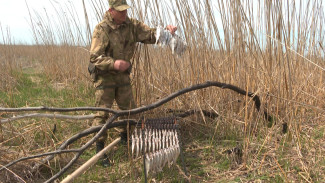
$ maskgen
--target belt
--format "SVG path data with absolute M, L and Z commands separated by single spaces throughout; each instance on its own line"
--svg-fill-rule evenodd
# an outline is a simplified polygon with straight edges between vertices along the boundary
M 96 90 L 101 90 L 109 88 L 116 88 L 121 87 L 130 86 L 130 83 L 126 83 L 128 84 L 123 84 L 111 85 L 107 85 L 101 86 L 101 85 L 96 87 Z

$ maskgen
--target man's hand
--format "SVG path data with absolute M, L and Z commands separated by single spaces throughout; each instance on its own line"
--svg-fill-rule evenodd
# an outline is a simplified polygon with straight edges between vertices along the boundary
M 170 30 L 170 32 L 173 36 L 177 30 L 177 27 L 172 25 L 168 25 L 166 28 L 169 32 Z
M 126 61 L 122 60 L 116 60 L 114 63 L 114 69 L 118 71 L 123 72 L 127 70 L 130 66 L 130 63 Z

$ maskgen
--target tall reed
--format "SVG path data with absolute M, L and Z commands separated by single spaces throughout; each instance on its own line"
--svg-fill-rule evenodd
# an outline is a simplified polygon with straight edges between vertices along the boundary
M 318 160 L 316 155 L 309 157 L 309 151 L 325 153 L 323 148 L 317 145 L 318 142 L 307 137 L 313 134 L 312 126 L 321 125 L 324 120 L 325 94 L 324 26 L 325 20 L 322 0 L 292 1 L 266 1 L 240 0 L 228 1 L 220 0 L 190 1 L 144 0 L 129 2 L 132 7 L 129 11 L 129 16 L 134 17 L 153 27 L 160 25 L 174 24 L 178 26 L 177 34 L 181 35 L 188 43 L 188 49 L 182 57 L 172 55 L 171 50 L 150 45 L 139 45 L 133 60 L 132 82 L 134 87 L 137 106 L 149 104 L 177 90 L 194 84 L 212 80 L 233 84 L 262 96 L 263 107 L 274 116 L 277 125 L 270 128 L 265 128 L 263 116 L 256 113 L 251 99 L 221 89 L 211 88 L 194 92 L 178 98 L 163 106 L 163 108 L 196 109 L 204 109 L 217 111 L 222 119 L 213 121 L 203 118 L 198 122 L 188 119 L 189 124 L 200 123 L 214 130 L 213 136 L 225 137 L 232 133 L 244 144 L 244 163 L 257 174 L 261 170 L 268 171 L 268 165 L 278 170 L 285 180 L 296 180 L 319 181 L 311 175 L 321 173 L 321 168 L 315 168 Z M 91 32 L 96 23 L 90 20 L 100 21 L 108 6 L 106 1 L 96 0 L 83 1 L 84 16 L 80 17 L 72 4 L 53 4 L 56 14 L 56 18 L 50 17 L 46 12 L 32 12 L 31 20 L 36 44 L 33 56 L 41 64 L 43 72 L 55 82 L 84 83 L 91 85 L 87 71 L 88 53 Z M 277 155 L 285 149 L 284 144 L 279 144 L 277 133 L 281 124 L 286 124 L 290 127 L 288 138 L 290 149 L 283 157 L 291 160 L 291 166 L 283 170 L 279 163 L 280 159 Z M 10 44 L 1 47 L 8 57 L 15 55 Z M 3 67 L 11 67 L 9 62 L 1 62 Z M 299 169 L 301 173 L 295 173 L 295 167 Z M 196 130 L 186 125 L 187 130 Z M 309 144 L 304 147 L 303 142 Z

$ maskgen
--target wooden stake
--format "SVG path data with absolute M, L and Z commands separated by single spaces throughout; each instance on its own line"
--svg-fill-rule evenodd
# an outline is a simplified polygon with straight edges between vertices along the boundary
M 96 163 L 103 155 L 112 149 L 115 145 L 121 141 L 121 137 L 119 137 L 110 144 L 107 146 L 105 148 L 95 155 L 84 164 L 76 170 L 71 174 L 66 177 L 61 183 L 68 183 L 72 181 L 74 179 L 79 176 L 83 173 L 90 167 Z

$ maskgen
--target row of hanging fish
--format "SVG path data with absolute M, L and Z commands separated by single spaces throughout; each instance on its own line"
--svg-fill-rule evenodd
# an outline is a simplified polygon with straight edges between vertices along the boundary
M 166 165 L 170 166 L 175 163 L 180 153 L 180 148 L 177 130 L 175 129 L 163 129 L 147 128 L 142 131 L 142 130 L 135 128 L 135 132 L 131 135 L 132 143 L 131 149 L 132 153 L 132 156 L 136 158 L 145 153 L 146 171 L 147 175 L 150 172 L 160 172 Z
M 181 56 L 185 51 L 187 47 L 187 43 L 179 36 L 175 34 L 173 35 L 167 30 L 160 26 L 156 28 L 156 44 L 160 46 L 164 46 L 169 45 L 172 51 L 172 54 L 176 54 L 175 53 L 179 56 Z
M 175 145 L 168 148 L 162 149 L 156 152 L 152 153 L 146 153 L 145 159 L 146 158 L 145 164 L 146 168 L 146 173 L 148 176 L 149 172 L 161 172 L 164 166 L 165 167 L 167 164 L 169 168 L 172 164 L 176 164 L 177 159 L 180 153 L 180 149 L 179 145 Z

